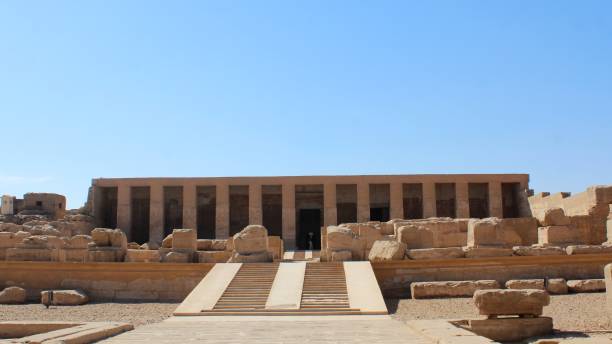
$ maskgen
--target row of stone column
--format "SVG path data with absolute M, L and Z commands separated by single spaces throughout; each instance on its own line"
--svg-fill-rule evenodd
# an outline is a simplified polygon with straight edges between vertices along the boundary
M 282 184 L 282 227 L 283 238 L 287 247 L 294 247 L 296 233 L 295 184 Z M 149 234 L 150 240 L 160 242 L 163 238 L 164 212 L 163 185 L 151 185 L 150 190 L 150 225 Z M 216 238 L 225 238 L 229 237 L 229 184 L 216 184 Z M 183 227 L 196 229 L 197 223 L 196 184 L 183 184 Z M 120 185 L 118 189 L 117 212 L 117 226 L 128 232 L 131 227 L 131 212 L 130 185 Z M 324 226 L 337 224 L 336 191 L 336 183 L 324 184 L 324 202 L 323 206 L 324 220 Z M 262 224 L 262 184 L 249 184 L 249 224 Z M 359 183 L 357 187 L 357 222 L 365 222 L 370 220 L 369 183 Z M 403 183 L 390 183 L 390 218 L 403 218 Z M 468 183 L 455 183 L 456 213 L 457 218 L 469 218 Z M 493 217 L 502 217 L 502 199 L 501 182 L 489 182 L 489 214 Z M 423 183 L 423 214 L 424 218 L 436 216 L 436 202 L 435 183 Z

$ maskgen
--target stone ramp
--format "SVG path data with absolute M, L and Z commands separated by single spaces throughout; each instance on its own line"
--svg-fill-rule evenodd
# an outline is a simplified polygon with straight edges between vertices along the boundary
M 386 306 L 372 269 L 369 262 L 319 263 L 291 262 L 281 263 L 217 264 L 203 279 L 174 312 L 174 316 L 225 316 L 238 315 L 261 316 L 275 315 L 279 316 L 302 315 L 344 315 L 387 314 Z

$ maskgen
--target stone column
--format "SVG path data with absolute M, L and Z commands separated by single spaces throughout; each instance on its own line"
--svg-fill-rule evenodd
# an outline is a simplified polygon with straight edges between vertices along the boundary
M 162 185 L 154 184 L 150 186 L 150 206 L 149 235 L 150 241 L 161 243 L 164 237 L 164 232 L 163 228 L 164 222 L 164 210 L 163 189 Z
M 466 182 L 459 182 L 455 184 L 456 190 L 456 218 L 470 218 L 469 201 L 468 183 Z
M 366 222 L 370 220 L 370 211 L 369 188 L 369 184 L 364 182 L 357 184 L 357 222 Z
M 262 186 L 259 184 L 249 184 L 249 224 L 254 224 L 261 225 L 263 224 L 262 203 Z
M 426 182 L 422 184 L 423 190 L 423 217 L 425 218 L 432 217 L 436 217 L 436 204 L 435 187 L 435 183 L 431 182 Z
M 390 183 L 390 219 L 402 219 L 404 214 L 403 205 L 403 183 Z
M 193 229 L 197 231 L 197 220 L 196 189 L 196 185 L 190 183 L 183 185 L 183 228 L 189 229 Z
M 324 184 L 324 226 L 326 227 L 332 225 L 337 225 L 337 212 L 336 189 L 336 184 L 332 183 Z
M 286 249 L 295 249 L 296 245 L 296 220 L 295 197 L 295 184 L 282 184 L 282 224 L 283 222 L 282 235 L 283 241 Z
M 215 237 L 218 239 L 225 239 L 229 237 L 229 185 L 225 183 L 216 184 L 216 230 Z
M 489 196 L 488 194 L 489 202 L 489 216 L 503 218 L 502 199 L 502 190 L 500 182 L 489 182 L 488 186 L 489 188 Z
M 116 222 L 117 228 L 119 228 L 125 232 L 128 239 L 131 240 L 134 234 L 131 231 L 131 190 L 129 185 L 120 184 L 118 187 L 117 196 L 117 217 Z

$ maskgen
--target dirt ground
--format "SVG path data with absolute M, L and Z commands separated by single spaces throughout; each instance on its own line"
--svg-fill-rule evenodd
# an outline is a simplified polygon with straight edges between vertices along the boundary
M 0 305 L 0 321 L 15 320 L 70 321 L 116 321 L 132 323 L 136 327 L 142 325 L 161 321 L 169 317 L 179 304 L 176 303 L 91 303 L 86 305 L 76 306 L 52 306 L 48 309 L 41 304 L 9 305 Z
M 553 295 L 549 306 L 545 307 L 543 316 L 552 317 L 555 331 L 553 335 L 541 338 L 559 338 L 612 337 L 612 323 L 608 318 L 606 307 L 606 293 L 583 293 L 581 294 Z M 471 298 L 454 298 L 452 299 L 423 299 L 419 300 L 405 299 L 386 299 L 387 306 L 392 317 L 400 321 L 423 319 L 460 319 L 481 318 Z M 526 342 L 536 341 L 534 339 Z

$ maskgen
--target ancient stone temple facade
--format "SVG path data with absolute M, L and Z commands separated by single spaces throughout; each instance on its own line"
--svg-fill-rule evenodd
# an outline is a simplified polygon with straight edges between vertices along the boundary
M 397 175 L 245 177 L 177 178 L 101 178 L 93 180 L 90 206 L 101 227 L 120 228 L 127 233 L 129 240 L 141 243 L 151 241 L 159 242 L 175 228 L 197 228 L 198 238 L 225 238 L 238 232 L 249 224 L 263 224 L 271 235 L 281 236 L 287 248 L 306 248 L 309 243 L 320 243 L 320 227 L 342 223 L 372 221 L 386 221 L 393 218 L 414 219 L 438 216 L 457 218 L 512 217 L 531 216 L 527 200 L 529 176 L 525 174 L 458 174 L 454 175 Z

